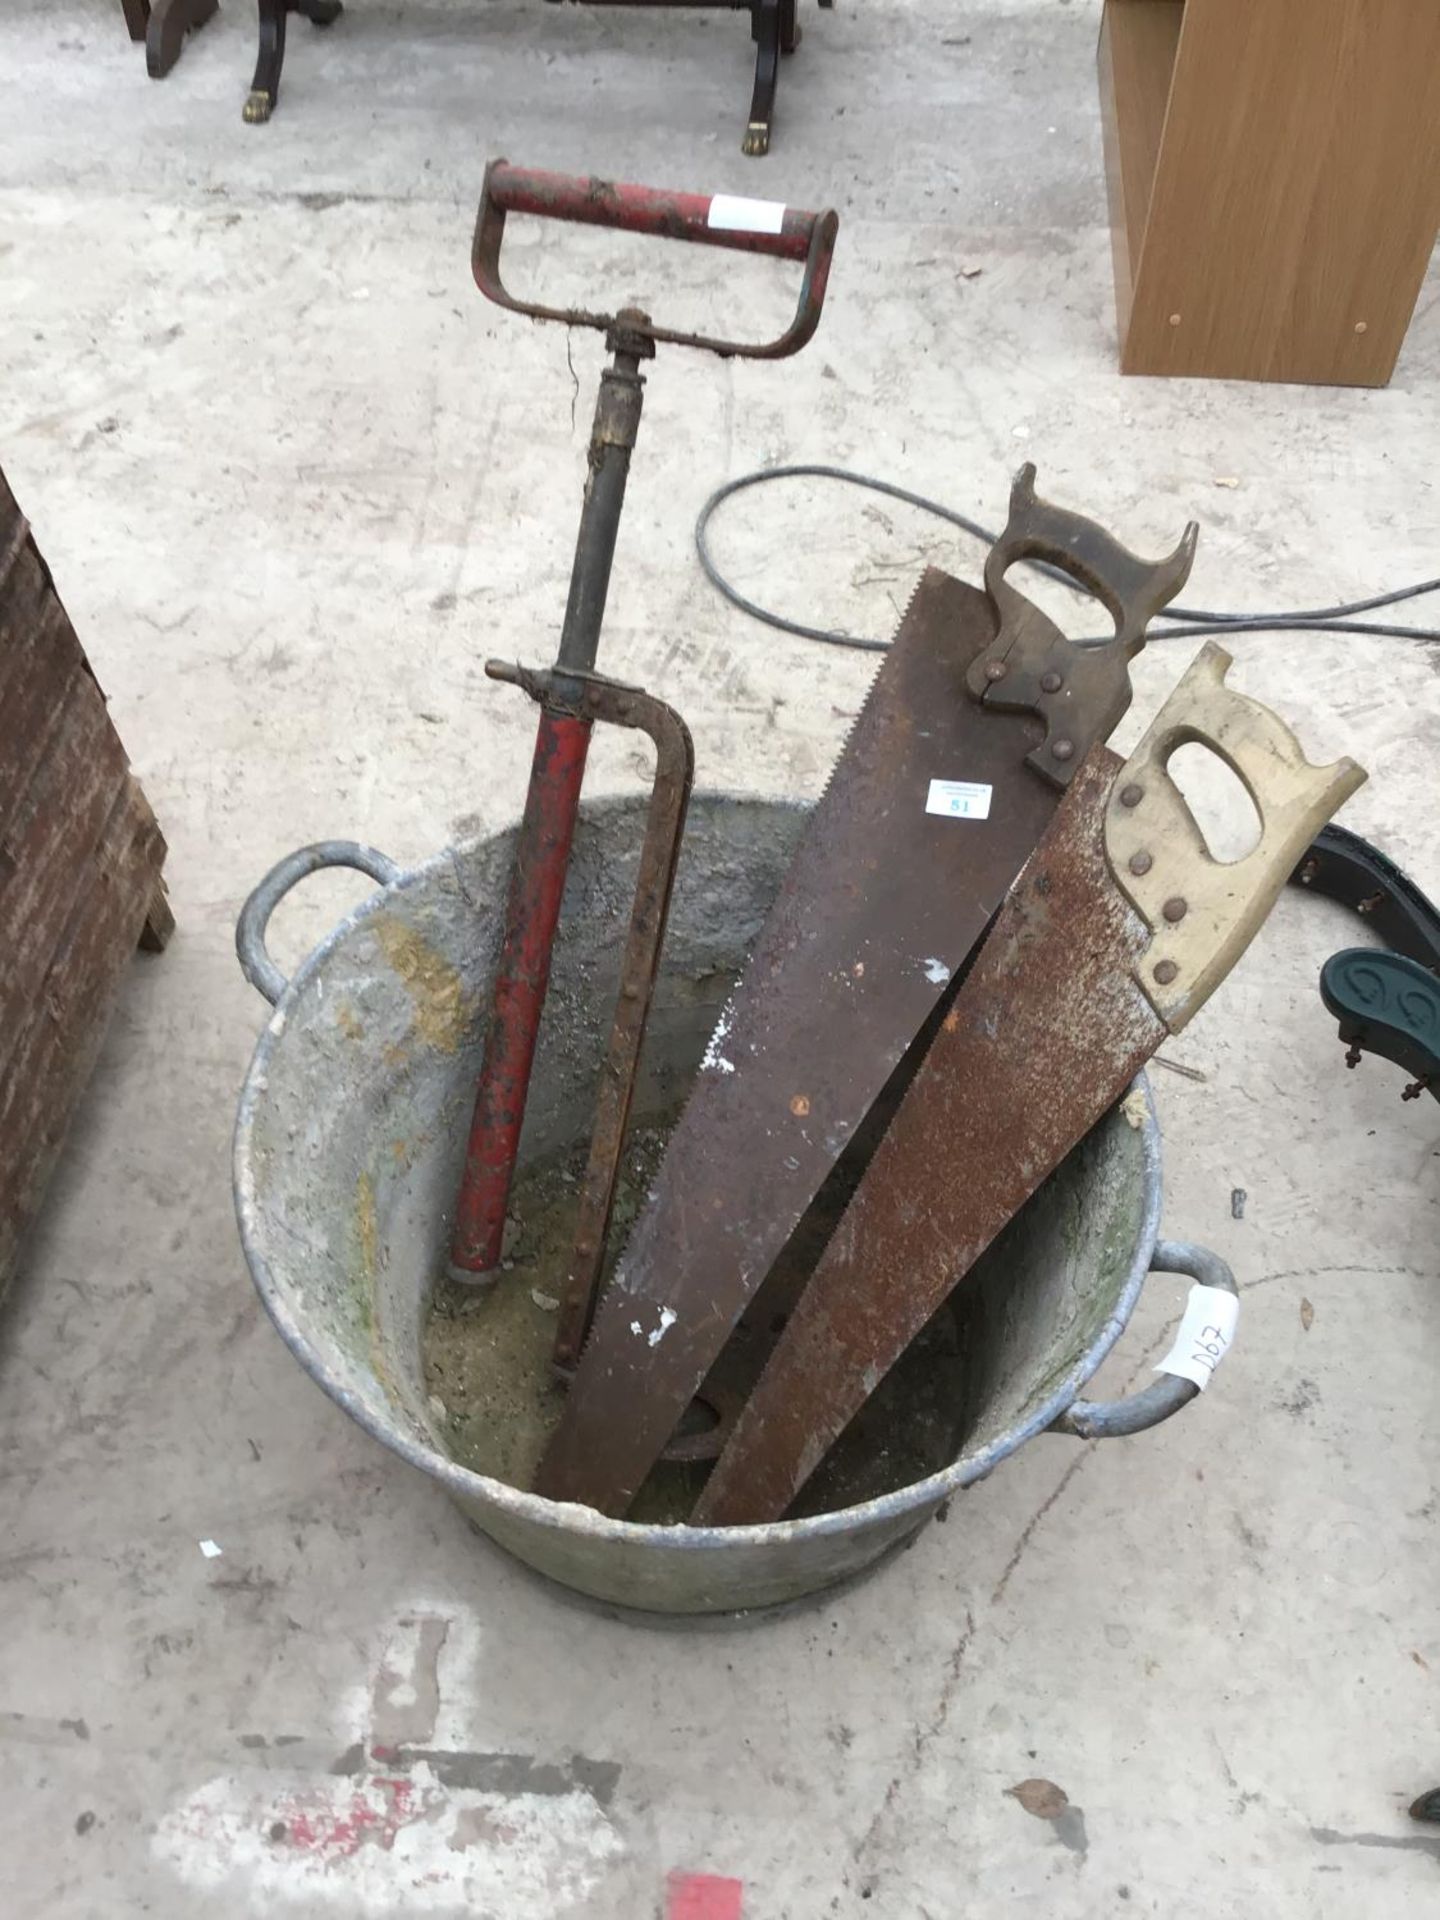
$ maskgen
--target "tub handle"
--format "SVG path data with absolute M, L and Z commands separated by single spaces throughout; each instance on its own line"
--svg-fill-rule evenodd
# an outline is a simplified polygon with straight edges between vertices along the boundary
M 399 878 L 402 870 L 384 854 L 362 844 L 345 840 L 326 840 L 298 849 L 277 863 L 254 888 L 242 908 L 236 924 L 236 949 L 243 975 L 271 1005 L 279 1001 L 288 982 L 266 949 L 265 936 L 271 915 L 282 899 L 299 881 L 320 870 L 333 867 L 358 870 L 387 887 Z
M 1191 1380 L 1167 1374 L 1143 1389 L 1116 1402 L 1076 1401 L 1052 1423 L 1050 1430 L 1085 1439 L 1115 1438 L 1136 1434 L 1164 1422 L 1196 1397 L 1201 1389 Z M 1210 1250 L 1189 1242 L 1157 1241 L 1152 1254 L 1149 1271 L 1187 1275 L 1198 1282 L 1238 1295 L 1238 1287 L 1229 1266 Z

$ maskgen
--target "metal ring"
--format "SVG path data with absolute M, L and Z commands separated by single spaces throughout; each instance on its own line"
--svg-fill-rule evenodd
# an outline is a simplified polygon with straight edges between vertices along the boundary
M 385 887 L 399 879 L 402 870 L 385 855 L 358 842 L 330 839 L 296 850 L 277 863 L 251 892 L 238 917 L 236 928 L 236 949 L 243 975 L 270 1004 L 276 1004 L 286 990 L 287 980 L 266 949 L 265 936 L 271 915 L 281 900 L 299 881 L 324 868 L 346 868 L 363 872 Z
M 1141 1391 L 1114 1402 L 1076 1401 L 1052 1423 L 1050 1431 L 1067 1433 L 1082 1439 L 1116 1438 L 1136 1434 L 1164 1422 L 1197 1397 L 1200 1390 L 1191 1380 L 1168 1374 Z M 1193 1243 L 1161 1240 L 1155 1243 L 1149 1271 L 1185 1275 L 1204 1284 L 1238 1296 L 1238 1287 L 1230 1267 L 1212 1251 Z

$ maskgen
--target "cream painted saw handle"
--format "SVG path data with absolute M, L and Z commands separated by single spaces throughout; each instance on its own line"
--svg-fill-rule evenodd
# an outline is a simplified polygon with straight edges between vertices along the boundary
M 1153 937 L 1137 967 L 1137 978 L 1160 1017 L 1176 1033 L 1194 1015 L 1248 947 L 1299 859 L 1322 826 L 1368 775 L 1349 757 L 1320 768 L 1309 763 L 1293 733 L 1271 709 L 1223 684 L 1233 656 L 1211 641 L 1198 654 L 1115 781 L 1106 812 L 1105 847 L 1117 883 L 1145 921 Z M 1191 742 L 1211 750 L 1242 782 L 1262 822 L 1259 843 L 1236 863 L 1214 858 L 1192 813 L 1167 769 L 1172 753 Z

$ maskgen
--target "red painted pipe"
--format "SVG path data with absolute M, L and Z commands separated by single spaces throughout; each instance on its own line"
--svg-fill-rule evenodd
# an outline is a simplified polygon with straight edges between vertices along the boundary
M 723 196 L 704 194 L 672 191 L 519 167 L 500 159 L 487 166 L 484 189 L 487 201 L 500 211 L 608 227 L 648 235 L 764 254 L 804 264 L 824 214 L 768 202 Z
M 592 723 L 542 710 L 507 902 L 504 933 L 451 1245 L 451 1270 L 459 1278 L 475 1278 L 500 1265 L 507 1205 L 564 887 Z

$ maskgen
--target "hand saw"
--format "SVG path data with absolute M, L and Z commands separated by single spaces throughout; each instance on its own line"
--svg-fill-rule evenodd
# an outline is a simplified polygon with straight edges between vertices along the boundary
M 779 1518 L 864 1401 L 987 1246 L 1059 1162 L 1108 1111 L 1161 1042 L 1186 1024 L 1245 950 L 1316 830 L 1367 776 L 1351 759 L 1314 768 L 1278 716 L 1223 684 L 1230 656 L 1212 642 L 1200 652 L 1128 762 L 1099 746 L 1092 751 L 1002 910 L 739 1418 L 694 1511 L 694 1525 L 754 1524 Z M 1190 741 L 1207 746 L 1243 781 L 1263 824 L 1259 844 L 1237 863 L 1216 861 L 1166 766 L 1172 752 Z
M 1093 740 L 1104 739 L 1130 704 L 1128 661 L 1144 642 L 1147 621 L 1182 588 L 1194 554 L 1193 524 L 1166 561 L 1144 563 L 1092 522 L 1037 499 L 1030 465 L 1013 486 L 1008 526 L 986 561 L 984 595 L 934 569 L 926 572 L 843 752 L 737 990 L 722 1015 L 648 1201 L 596 1313 L 563 1416 L 536 1479 L 540 1493 L 623 1514 L 832 1167 L 1003 899 Z M 1116 621 L 1114 640 L 1078 649 L 1004 578 L 1024 558 L 1048 559 L 1103 603 Z

